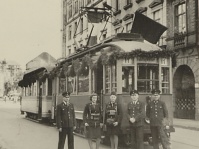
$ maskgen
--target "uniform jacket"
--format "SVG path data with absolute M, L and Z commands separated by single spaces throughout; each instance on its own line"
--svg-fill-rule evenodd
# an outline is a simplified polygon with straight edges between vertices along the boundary
M 145 107 L 144 103 L 138 100 L 135 105 L 133 102 L 128 103 L 127 108 L 128 108 L 127 115 L 129 120 L 131 119 L 129 118 L 135 118 L 135 122 L 133 123 L 132 123 L 129 121 L 130 123 L 130 126 L 143 126 L 144 122 L 145 112 Z
M 110 102 L 106 104 L 105 113 L 105 124 L 107 121 L 107 119 L 112 119 L 115 121 L 113 122 L 118 122 L 120 125 L 121 121 L 121 109 L 119 104 L 117 103 L 110 104 L 112 103 Z
M 102 113 L 100 104 L 96 103 L 96 105 L 91 104 L 93 103 L 90 103 L 86 104 L 83 114 L 83 119 L 84 123 L 88 123 L 90 127 L 91 126 L 99 126 L 100 124 L 101 122 L 102 124 Z M 94 115 L 96 116 L 93 116 Z
M 57 127 L 60 128 L 72 127 L 76 126 L 76 124 L 75 113 L 73 104 L 69 103 L 71 104 L 67 105 L 64 103 L 62 103 L 58 105 L 57 108 Z
M 152 101 L 147 105 L 146 112 L 147 117 L 150 119 L 150 125 L 153 126 L 161 126 L 164 118 L 168 118 L 168 111 L 166 105 L 163 101 L 158 100 L 156 104 L 155 101 Z

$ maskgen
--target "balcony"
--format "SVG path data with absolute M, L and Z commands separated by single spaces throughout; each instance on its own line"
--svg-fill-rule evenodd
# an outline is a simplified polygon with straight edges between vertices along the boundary
M 175 49 L 182 48 L 186 46 L 186 44 L 187 34 L 185 33 L 175 33 L 174 36 L 174 45 Z

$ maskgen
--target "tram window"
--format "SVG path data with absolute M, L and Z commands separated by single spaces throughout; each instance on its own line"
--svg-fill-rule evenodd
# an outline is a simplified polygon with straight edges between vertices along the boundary
M 134 67 L 132 66 L 123 66 L 122 69 L 122 92 L 128 92 L 132 89 L 134 89 Z
M 116 73 L 116 66 L 114 65 L 112 66 L 105 66 L 105 89 L 106 93 L 111 93 L 109 92 L 113 91 L 117 92 Z
M 66 91 L 66 78 L 59 78 L 59 93 L 64 93 L 62 92 Z
M 158 69 L 159 69 L 158 65 L 146 64 L 139 64 L 138 67 L 137 73 L 138 73 L 137 77 L 138 77 L 137 85 L 137 89 L 141 92 L 148 93 L 153 89 L 155 88 L 159 88 L 159 73 Z
M 75 93 L 76 91 L 76 77 L 68 77 L 67 84 L 67 88 L 68 86 L 67 90 L 71 93 Z
M 42 95 L 45 96 L 46 94 L 46 81 L 42 82 Z
M 52 95 L 52 80 L 50 79 L 48 79 L 48 95 Z
M 164 66 L 161 70 L 161 75 L 162 89 L 162 93 L 164 94 L 169 93 L 170 89 L 169 91 L 169 68 L 165 67 Z
M 89 76 L 88 75 L 86 76 L 79 76 L 78 79 L 79 79 L 78 82 L 78 92 L 89 92 Z

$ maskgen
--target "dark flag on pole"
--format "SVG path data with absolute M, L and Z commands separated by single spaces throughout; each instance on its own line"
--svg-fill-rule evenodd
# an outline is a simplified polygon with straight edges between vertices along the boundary
M 105 14 L 103 12 L 95 11 L 87 11 L 87 16 L 90 23 L 100 23 L 101 22 L 103 18 L 103 14 Z
M 137 33 L 142 35 L 144 39 L 151 43 L 156 44 L 160 38 L 160 37 L 167 29 L 168 28 L 159 23 L 140 13 L 136 11 L 134 17 L 133 25 L 132 26 L 131 33 Z

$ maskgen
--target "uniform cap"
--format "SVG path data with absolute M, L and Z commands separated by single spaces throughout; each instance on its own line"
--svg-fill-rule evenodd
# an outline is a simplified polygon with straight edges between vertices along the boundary
M 62 95 L 63 97 L 70 96 L 70 92 L 66 91 L 67 92 L 63 92 Z
M 154 89 L 150 92 L 153 94 L 160 94 L 161 91 L 157 89 Z
M 130 93 L 130 95 L 134 94 L 138 94 L 139 96 L 139 92 L 136 90 L 131 90 Z
M 114 92 L 111 92 L 111 95 L 115 95 L 116 96 L 117 95 L 116 92 L 112 91 Z

